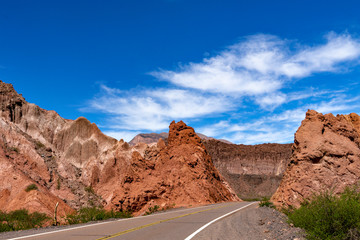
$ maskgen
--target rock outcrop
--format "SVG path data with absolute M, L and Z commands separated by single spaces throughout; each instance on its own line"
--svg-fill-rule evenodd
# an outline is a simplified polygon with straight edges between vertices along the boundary
M 271 199 L 278 207 L 291 205 L 297 208 L 304 199 L 309 199 L 313 194 L 323 190 L 332 190 L 335 194 L 343 191 L 345 187 L 358 183 L 360 176 L 360 140 L 359 136 L 360 126 L 360 119 L 358 115 L 354 113 L 347 115 L 339 115 L 335 116 L 331 114 L 324 115 L 313 110 L 309 110 L 306 115 L 295 135 L 295 142 L 293 148 L 293 154 L 290 160 L 290 164 L 278 189 Z
M 168 144 L 161 140 L 152 146 L 140 143 L 133 147 L 122 140 L 119 141 L 103 134 L 96 125 L 81 117 L 75 120 L 67 120 L 62 118 L 54 111 L 48 111 L 28 102 L 19 94 L 15 91 L 11 84 L 0 82 L 0 176 L 3 183 L 0 187 L 0 210 L 9 211 L 21 206 L 32 211 L 52 212 L 56 202 L 60 202 L 59 210 L 62 215 L 75 209 L 86 206 L 101 205 L 109 209 L 132 210 L 136 213 L 141 213 L 153 203 L 162 206 L 211 203 L 221 201 L 236 200 L 212 164 L 209 156 L 193 130 L 182 123 L 178 125 L 172 122 L 171 127 L 177 126 L 170 133 Z M 23 190 L 30 184 L 35 184 L 39 189 L 27 192 Z M 178 139 L 177 134 L 182 137 Z
M 235 201 L 239 200 L 220 175 L 212 163 L 211 158 L 207 153 L 200 139 L 196 134 L 193 128 L 189 127 L 181 121 L 177 123 L 172 122 L 169 131 L 168 144 L 166 145 L 163 139 L 159 139 L 158 143 L 151 147 L 147 146 L 144 152 L 133 151 L 131 161 L 127 166 L 121 166 L 126 172 L 113 184 L 122 186 L 111 196 L 111 204 L 119 209 L 130 209 L 136 212 L 146 210 L 148 207 L 157 205 L 164 208 L 175 206 L 183 206 L 204 204 L 228 201 Z M 105 189 L 100 181 L 98 189 Z
M 265 197 L 269 197 L 273 195 L 278 187 L 291 157 L 291 148 L 292 144 L 272 144 L 244 145 L 228 144 L 215 140 L 203 141 L 208 152 L 212 159 L 215 166 L 238 195 L 243 199 L 249 199 Z

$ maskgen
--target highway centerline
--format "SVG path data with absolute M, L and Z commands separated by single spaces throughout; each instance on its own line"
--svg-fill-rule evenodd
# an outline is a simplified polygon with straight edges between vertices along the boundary
M 34 234 L 34 230 L 28 233 L 24 232 L 15 232 L 12 234 L 1 236 L 0 234 L 0 239 L 22 239 L 29 239 L 46 240 L 51 239 L 56 240 L 69 239 L 67 240 L 100 239 L 124 239 L 122 238 L 138 240 L 143 239 L 143 234 L 153 236 L 148 239 L 183 239 L 202 225 L 211 220 L 227 212 L 237 208 L 248 203 L 244 202 L 227 202 L 187 209 L 167 211 L 167 212 L 132 218 L 91 224 L 82 226 L 68 227 L 64 229 L 53 230 L 47 231 L 47 229 L 39 229 L 37 234 Z M 172 226 L 171 231 L 162 229 L 165 227 Z
M 145 228 L 156 225 L 161 223 L 170 221 L 176 219 L 188 216 L 199 213 L 208 211 L 223 208 L 228 206 L 226 205 L 224 206 L 223 206 L 207 209 L 194 212 L 182 215 L 167 219 L 162 220 L 148 224 L 130 229 L 113 234 L 96 240 L 105 240 L 120 236 L 125 234 L 128 233 Z

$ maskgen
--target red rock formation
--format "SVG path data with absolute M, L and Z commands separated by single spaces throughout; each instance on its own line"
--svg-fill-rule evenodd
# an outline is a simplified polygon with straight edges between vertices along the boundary
M 306 115 L 295 135 L 295 142 L 291 159 L 290 164 L 278 189 L 271 199 L 278 206 L 290 205 L 298 207 L 304 199 L 309 199 L 313 194 L 326 189 L 331 189 L 336 193 L 342 192 L 346 186 L 353 185 L 359 181 L 360 173 L 360 140 L 359 135 L 360 125 L 359 116 L 354 113 L 347 115 L 339 115 L 335 117 L 331 114 L 324 115 L 313 110 L 309 110 Z
M 278 187 L 291 157 L 291 148 L 292 144 L 272 144 L 244 145 L 228 144 L 215 140 L 203 141 L 208 152 L 211 157 L 215 166 L 238 195 L 243 199 L 251 199 L 255 198 L 268 197 L 272 196 Z
M 209 202 L 236 200 L 224 185 L 220 176 L 211 163 L 210 159 L 193 130 L 182 123 L 170 132 L 170 136 L 175 134 L 167 147 L 163 140 L 151 147 L 145 144 L 138 144 L 131 148 L 128 143 L 104 135 L 97 127 L 86 119 L 81 117 L 74 121 L 63 119 L 55 111 L 48 111 L 28 102 L 13 89 L 12 85 L 0 82 L 0 144 L 4 153 L 0 157 L 0 176 L 6 184 L 0 185 L 0 210 L 13 210 L 16 206 L 20 206 L 45 212 L 52 212 L 49 208 L 57 201 L 61 201 L 59 211 L 64 213 L 72 208 L 77 209 L 84 206 L 101 204 L 107 208 L 127 208 L 141 212 L 152 202 L 162 205 L 177 204 L 177 206 L 201 204 Z M 38 191 L 24 192 L 24 188 L 31 183 L 35 183 L 38 187 Z M 31 198 L 31 206 L 21 201 Z M 17 203 L 5 206 L 4 202 L 13 201 Z M 9 179 L 9 175 L 19 177 Z
M 177 123 L 171 122 L 167 146 L 161 138 L 157 145 L 146 149 L 143 156 L 138 152 L 134 151 L 131 160 L 127 166 L 122 165 L 122 169 L 127 169 L 120 183 L 122 187 L 115 192 L 110 202 L 119 209 L 124 208 L 142 212 L 151 206 L 158 205 L 162 207 L 181 206 L 195 205 L 227 201 L 235 201 L 239 200 L 236 196 L 226 185 L 223 179 L 213 165 L 211 159 L 201 141 L 192 128 L 181 121 Z M 100 182 L 99 189 L 104 189 Z

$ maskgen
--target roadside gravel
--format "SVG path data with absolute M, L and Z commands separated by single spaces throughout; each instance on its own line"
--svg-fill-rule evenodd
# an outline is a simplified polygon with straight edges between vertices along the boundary
M 301 240 L 305 239 L 305 235 L 304 231 L 298 228 L 292 227 L 287 223 L 287 216 L 284 214 L 274 209 L 266 207 L 259 207 L 255 204 L 210 225 L 193 238 L 195 240 L 263 240 L 296 240 L 294 239 Z

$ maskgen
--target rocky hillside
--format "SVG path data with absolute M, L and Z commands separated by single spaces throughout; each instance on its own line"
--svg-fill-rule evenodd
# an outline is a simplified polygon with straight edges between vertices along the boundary
M 29 209 L 48 213 L 53 211 L 56 202 L 60 202 L 59 211 L 66 212 L 85 206 L 102 205 L 108 208 L 122 209 L 126 208 L 140 213 L 152 204 L 164 206 L 183 203 L 193 205 L 211 202 L 237 200 L 232 194 L 212 164 L 203 146 L 197 142 L 198 138 L 192 129 L 182 123 L 178 124 L 172 123 L 167 146 L 163 141 L 151 147 L 145 144 L 138 144 L 131 148 L 128 143 L 106 136 L 98 129 L 96 125 L 81 117 L 76 120 L 68 120 L 61 118 L 55 111 L 48 111 L 28 102 L 14 90 L 11 84 L 0 82 L 0 130 L 1 134 L 0 145 L 0 176 L 3 183 L 0 187 L 0 210 L 13 210 L 21 206 Z M 29 184 L 37 185 L 37 190 L 24 191 Z M 169 138 L 174 135 L 181 136 L 181 141 L 175 137 Z M 178 166 L 175 170 L 171 170 L 174 166 Z
M 270 197 L 275 192 L 278 187 L 291 157 L 291 148 L 292 144 L 271 144 L 249 145 L 242 145 L 228 144 L 215 140 L 204 141 L 205 147 L 212 158 L 214 165 L 229 183 L 234 190 L 240 197 L 245 199 L 260 198 L 265 196 Z
M 336 193 L 342 192 L 346 186 L 349 186 L 359 182 L 360 174 L 360 118 L 357 114 L 353 113 L 349 115 L 341 115 L 335 116 L 331 114 L 324 115 L 313 110 L 309 110 L 306 115 L 295 135 L 294 151 L 290 160 L 290 164 L 278 189 L 271 200 L 278 206 L 291 205 L 298 207 L 304 199 L 309 199 L 312 194 L 327 189 L 331 189 Z

